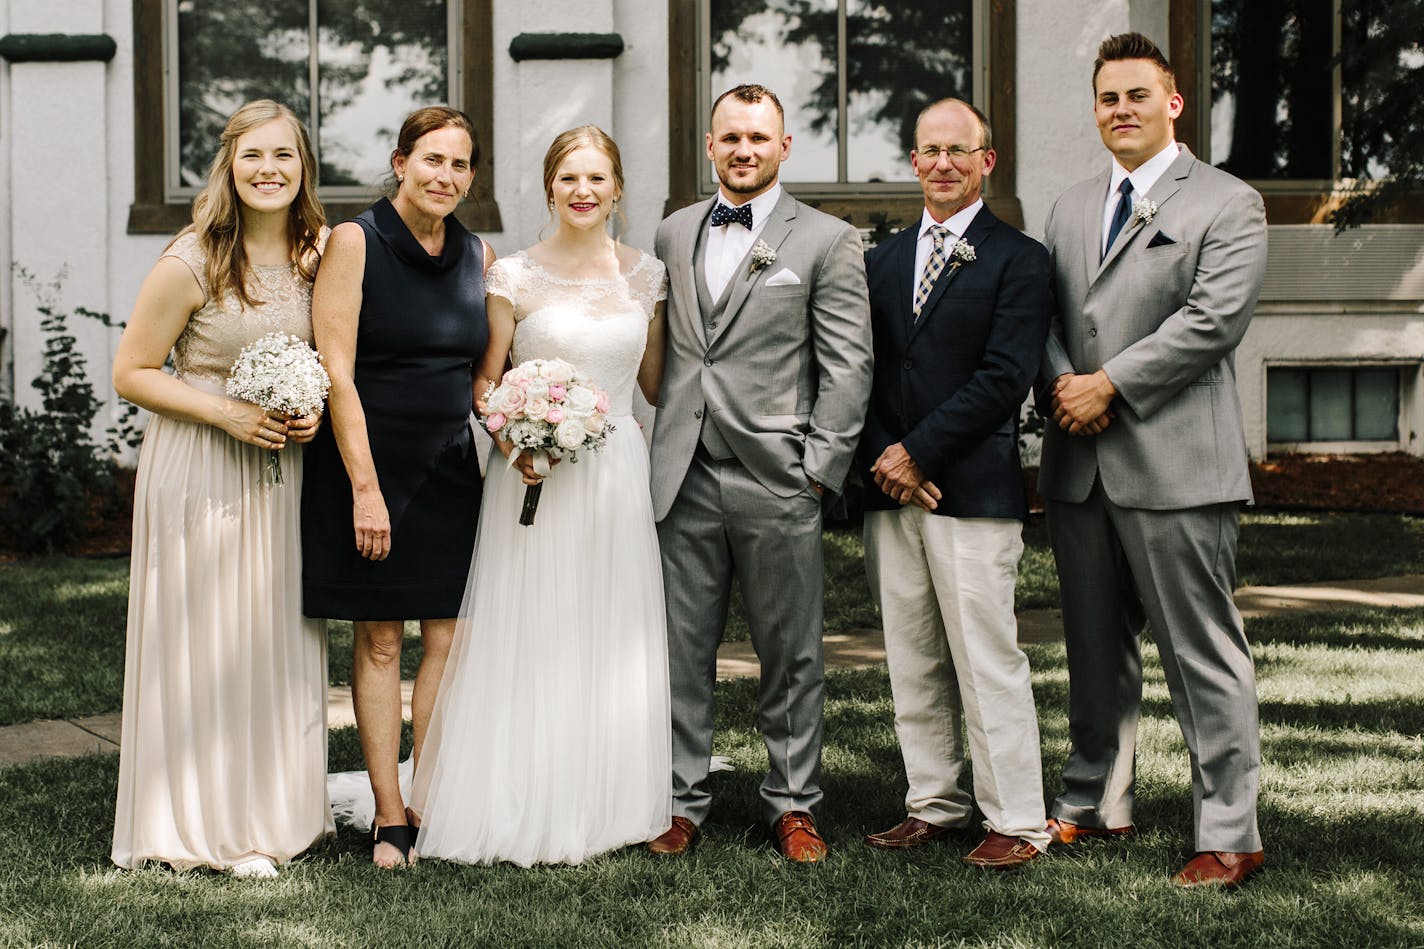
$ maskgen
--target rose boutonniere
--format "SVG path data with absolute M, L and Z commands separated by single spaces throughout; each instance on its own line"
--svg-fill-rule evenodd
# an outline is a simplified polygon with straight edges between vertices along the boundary
M 773 248 L 762 240 L 758 239 L 750 250 L 750 273 L 754 274 L 767 267 L 777 260 L 777 256 Z
M 950 265 L 952 270 L 956 270 L 965 263 L 972 262 L 977 259 L 974 246 L 961 237 L 950 251 Z
M 1158 210 L 1158 206 L 1152 201 L 1145 198 L 1135 204 L 1129 223 L 1130 228 L 1139 224 L 1146 225 L 1151 223 Z

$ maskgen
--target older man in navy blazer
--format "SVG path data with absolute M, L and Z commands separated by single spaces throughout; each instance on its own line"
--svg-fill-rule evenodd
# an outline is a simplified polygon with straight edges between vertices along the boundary
M 976 798 L 989 833 L 964 861 L 1000 870 L 1024 864 L 1047 848 L 1038 730 L 1027 658 L 1017 644 L 1014 596 L 1026 505 L 1017 441 L 1019 411 L 1038 369 L 1049 326 L 1049 260 L 1045 247 L 997 219 L 981 201 L 982 185 L 996 161 L 988 120 L 968 103 L 948 98 L 928 106 L 918 118 L 912 163 L 926 196 L 922 218 L 873 250 L 867 258 L 875 357 L 872 397 L 859 453 L 866 489 L 865 543 L 869 578 L 882 612 L 896 720 L 909 785 L 904 821 L 865 840 L 882 849 L 914 847 L 969 825 Z M 974 799 L 958 786 L 965 756 L 961 728 L 972 752 Z

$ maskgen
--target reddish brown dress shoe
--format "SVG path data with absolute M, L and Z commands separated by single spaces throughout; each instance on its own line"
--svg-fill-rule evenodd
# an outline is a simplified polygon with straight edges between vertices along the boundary
M 828 847 L 818 831 L 811 815 L 807 812 L 791 811 L 783 814 L 778 818 L 773 827 L 780 852 L 789 860 L 799 863 L 812 863 L 820 861 L 828 855 Z
M 1036 858 L 1040 852 L 1035 846 L 1022 839 L 990 831 L 984 841 L 962 859 L 967 864 L 991 869 L 1004 870 L 1016 868 Z
M 1132 834 L 1135 830 L 1132 825 L 1115 828 L 1097 828 L 1074 824 L 1057 818 L 1049 818 L 1045 828 L 1054 844 L 1069 845 L 1084 839 L 1108 837 L 1120 837 Z
M 920 846 L 943 837 L 951 832 L 951 828 L 935 825 L 908 815 L 901 823 L 886 831 L 866 835 L 863 839 L 868 846 L 886 849 L 905 849 Z
M 1173 882 L 1183 887 L 1218 886 L 1227 889 L 1239 886 L 1260 869 L 1264 862 L 1264 852 L 1239 853 L 1210 851 L 1198 853 L 1173 877 Z
M 649 852 L 660 855 L 671 856 L 682 856 L 690 850 L 699 833 L 698 827 L 688 818 L 681 816 L 673 816 L 671 828 L 647 844 Z

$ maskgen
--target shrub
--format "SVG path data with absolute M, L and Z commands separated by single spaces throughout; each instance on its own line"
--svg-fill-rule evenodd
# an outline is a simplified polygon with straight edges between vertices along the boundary
M 44 342 L 42 371 L 31 383 L 41 396 L 41 409 L 37 411 L 9 401 L 0 401 L 0 527 L 10 546 L 29 552 L 52 552 L 72 544 L 81 536 L 94 506 L 117 505 L 116 457 L 123 444 L 136 445 L 135 410 L 130 404 L 102 441 L 95 440 L 91 426 L 105 403 L 97 397 L 88 375 L 87 362 L 69 331 L 70 314 L 56 304 L 59 281 L 41 287 L 29 273 L 17 267 L 17 277 L 36 292 Z M 75 306 L 73 314 L 115 327 L 108 315 Z

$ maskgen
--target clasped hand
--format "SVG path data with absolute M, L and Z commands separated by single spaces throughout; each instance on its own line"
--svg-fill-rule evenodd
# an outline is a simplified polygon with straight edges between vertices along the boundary
M 914 459 L 905 449 L 902 443 L 895 443 L 885 448 L 870 469 L 877 487 L 900 504 L 913 504 L 927 511 L 934 511 L 942 495 L 937 486 L 925 478 Z
M 518 470 L 525 485 L 532 486 L 542 483 L 545 476 L 537 472 L 533 455 L 529 450 L 518 450 L 519 453 L 512 463 L 514 468 Z M 495 434 L 494 439 L 496 444 L 506 459 L 516 450 L 511 442 Z M 563 460 L 559 458 L 548 458 L 548 466 L 551 469 Z
M 1061 429 L 1073 435 L 1095 435 L 1105 430 L 1116 416 L 1110 407 L 1117 390 L 1103 370 L 1088 374 L 1063 373 L 1055 379 L 1051 401 L 1052 419 Z
M 268 411 L 253 403 L 229 399 L 224 401 L 218 425 L 227 433 L 238 440 L 266 450 L 280 450 L 289 438 L 296 443 L 306 443 L 312 440 L 320 427 L 322 412 L 318 411 L 309 416 L 297 417 L 278 412 Z

